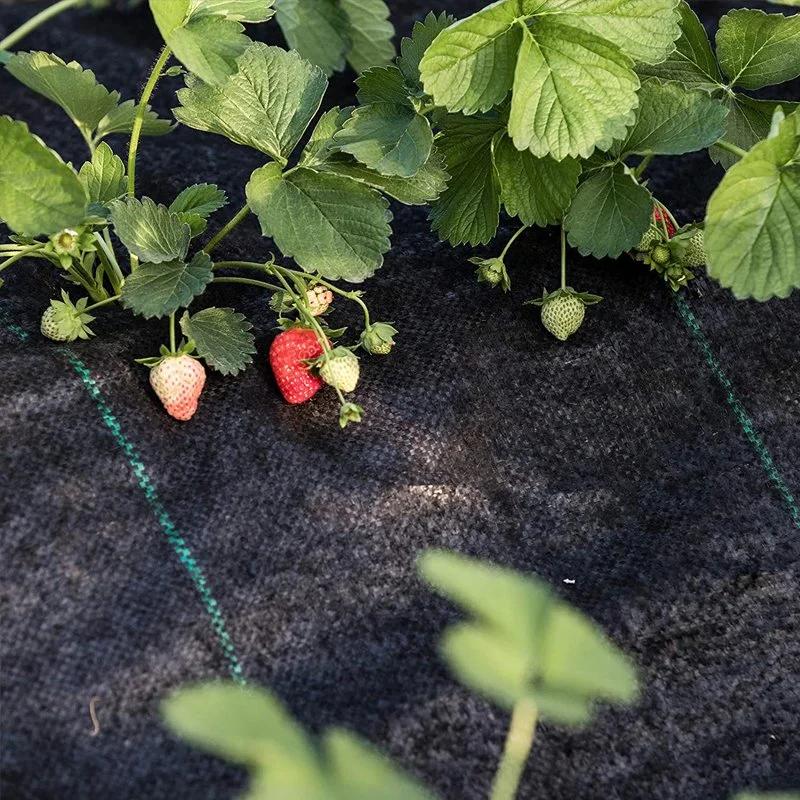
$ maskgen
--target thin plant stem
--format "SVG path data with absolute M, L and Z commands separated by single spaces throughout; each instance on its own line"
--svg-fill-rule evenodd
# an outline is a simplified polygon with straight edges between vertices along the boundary
M 641 162 L 632 170 L 633 177 L 638 181 L 641 177 L 647 168 L 654 157 L 652 153 L 643 158 Z
M 560 231 L 561 257 L 561 288 L 566 290 L 566 255 L 567 251 L 566 238 L 566 232 L 562 223 Z
M 16 44 L 23 38 L 45 22 L 66 10 L 79 7 L 85 5 L 88 0 L 60 0 L 32 17 L 3 39 L 0 43 L 0 50 L 7 50 Z
M 250 211 L 249 205 L 245 204 L 237 213 L 208 243 L 202 250 L 209 255 L 215 247 L 249 215 Z
M 40 244 L 30 246 L 24 249 L 19 251 L 4 261 L 0 266 L 0 270 L 4 269 L 14 263 L 29 255 L 34 253 L 44 247 L 45 243 L 38 243 Z
M 104 229 L 102 237 L 97 231 L 94 235 L 95 239 L 105 256 L 113 273 L 109 275 L 116 291 L 120 290 L 124 281 L 124 276 L 115 256 L 108 229 Z
M 268 289 L 272 291 L 281 291 L 281 287 L 266 282 L 248 278 L 238 277 L 227 277 L 221 276 L 212 278 L 212 283 L 235 283 L 255 286 Z
M 175 319 L 175 313 L 173 312 L 170 316 L 170 352 L 174 355 L 176 352 L 176 342 Z
M 523 225 L 514 233 L 505 246 L 500 254 L 499 258 L 502 262 L 510 248 L 519 236 L 526 230 L 531 226 L 529 225 Z
M 523 699 L 518 702 L 513 711 L 511 722 L 505 744 L 502 759 L 492 789 L 491 800 L 514 800 L 534 739 L 537 717 L 536 705 L 530 699 Z
M 747 155 L 747 151 L 739 147 L 738 146 L 723 139 L 720 139 L 715 142 L 715 145 L 728 152 L 736 156 L 740 159 Z
M 87 313 L 91 311 L 106 305 L 110 304 L 119 300 L 121 295 L 117 294 L 95 303 L 93 305 L 86 307 L 83 311 L 83 313 Z

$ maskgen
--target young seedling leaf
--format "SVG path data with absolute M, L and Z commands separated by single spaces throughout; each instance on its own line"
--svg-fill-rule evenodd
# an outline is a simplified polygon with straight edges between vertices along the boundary
M 533 27 L 525 29 L 517 60 L 508 129 L 516 147 L 521 150 L 528 149 L 537 157 L 550 155 L 558 161 L 566 157 L 588 157 L 596 147 L 607 149 L 613 140 L 624 136 L 627 128 L 633 121 L 633 110 L 637 103 L 638 79 L 633 70 L 633 62 L 614 45 L 592 33 L 562 22 L 566 17 L 541 16 Z
M 169 207 L 170 211 L 178 213 L 182 212 L 195 214 L 206 218 L 227 204 L 227 198 L 225 192 L 213 184 L 203 183 L 190 186 L 181 191 Z
M 298 54 L 260 43 L 253 43 L 238 60 L 238 71 L 222 86 L 212 86 L 198 81 L 191 76 L 187 77 L 187 87 L 177 92 L 181 105 L 173 111 L 177 119 L 190 127 L 222 135 L 234 142 L 255 148 L 284 164 L 319 107 L 328 82 L 322 71 L 301 58 Z
M 222 308 L 210 307 L 202 310 L 190 316 L 187 311 L 180 320 L 181 330 L 185 336 L 195 342 L 197 354 L 206 360 L 207 364 L 224 375 L 235 375 L 246 368 L 253 361 L 252 356 L 256 351 L 254 344 L 254 336 L 250 332 L 252 325 L 243 315 L 230 308 Z
M 126 248 L 143 262 L 154 264 L 181 261 L 186 258 L 190 237 L 190 227 L 181 221 L 178 215 L 170 211 L 164 206 L 146 197 L 141 200 L 134 198 L 128 198 L 111 203 L 111 220 L 117 235 Z
M 644 81 L 639 91 L 639 105 L 636 121 L 621 144 L 615 146 L 615 150 L 625 154 L 679 155 L 706 148 L 718 140 L 725 133 L 727 110 L 725 105 L 705 91 L 698 89 L 691 90 L 675 82 L 665 83 L 650 77 Z
M 88 197 L 84 186 L 71 166 L 65 164 L 57 154 L 31 133 L 25 123 L 0 115 L 0 218 L 14 232 L 25 236 L 50 235 L 65 229 L 78 226 L 84 219 Z
M 557 162 L 549 157 L 537 158 L 528 151 L 518 151 L 506 134 L 501 134 L 495 139 L 493 151 L 494 162 L 500 182 L 502 202 L 508 214 L 518 217 L 524 224 L 544 226 L 555 224 L 561 221 L 575 194 L 581 169 L 580 162 L 569 157 Z
M 653 65 L 649 64 L 639 64 L 637 70 L 640 75 L 657 77 L 669 81 L 677 81 L 689 88 L 705 89 L 711 91 L 721 88 L 724 82 L 704 26 L 685 0 L 681 0 L 679 7 L 681 22 L 681 35 L 677 41 L 675 50 L 670 53 L 665 60 Z
M 157 263 L 143 263 L 127 277 L 123 287 L 121 298 L 122 305 L 133 312 L 146 318 L 168 316 L 180 308 L 188 306 L 194 297 L 202 293 L 213 278 L 212 263 L 207 254 L 199 252 L 187 263 L 178 259 Z
M 90 201 L 105 205 L 123 196 L 126 192 L 126 181 L 125 168 L 121 159 L 115 155 L 109 146 L 103 142 L 98 146 L 93 155 L 91 161 L 84 163 L 79 172 L 79 176 L 87 191 Z
M 430 215 L 433 230 L 444 240 L 449 240 L 453 245 L 468 243 L 475 245 L 487 243 L 493 238 L 499 223 L 500 197 L 500 185 L 492 157 L 492 139 L 502 126 L 498 119 L 449 115 L 441 123 L 442 132 L 436 143 L 445 160 L 445 168 L 450 176 L 447 188 L 431 206 Z
M 564 226 L 568 234 L 569 243 L 583 255 L 592 255 L 598 258 L 610 257 L 615 258 L 638 243 L 650 224 L 653 202 L 650 192 L 635 181 L 620 164 L 596 171 L 581 184 L 564 219 Z
M 300 168 L 283 177 L 277 164 L 269 164 L 254 171 L 246 188 L 248 203 L 259 218 L 264 235 L 271 237 L 285 256 L 292 257 L 305 271 L 316 271 L 325 278 L 360 282 L 373 274 L 383 264 L 383 255 L 389 248 L 391 214 L 386 201 L 374 190 L 356 181 L 342 176 Z
M 339 0 L 339 4 L 347 17 L 350 45 L 346 53 L 347 61 L 358 74 L 372 67 L 389 63 L 396 56 L 392 39 L 395 31 L 389 19 L 389 9 L 383 0 Z
M 781 14 L 770 14 L 754 9 L 738 9 L 729 12 L 721 19 L 716 39 L 717 53 L 721 67 L 730 80 L 731 85 L 752 90 L 785 82 L 800 75 L 800 14 L 785 16 Z
M 520 18 L 518 0 L 500 0 L 441 32 L 427 50 L 418 65 L 425 92 L 433 97 L 437 105 L 468 114 L 489 110 L 505 98 L 512 86 L 516 57 L 523 29 L 516 23 Z
M 260 23 L 268 20 L 274 15 L 273 0 L 191 0 L 189 8 L 189 16 L 194 19 L 203 16 L 220 16 L 240 22 L 249 23 Z
M 762 301 L 775 296 L 786 298 L 794 288 L 800 288 L 800 144 L 800 111 L 796 111 L 781 122 L 776 136 L 758 143 L 737 163 L 730 168 L 711 197 L 706 214 L 705 243 L 708 271 L 723 287 L 731 289 L 737 298 L 752 298 Z
M 404 81 L 403 75 L 397 67 L 389 66 L 374 67 L 366 71 L 355 80 L 358 87 L 357 98 L 361 105 L 382 102 L 410 105 L 409 96 L 409 90 Z
M 275 0 L 276 19 L 289 46 L 300 54 L 303 58 L 319 67 L 328 75 L 345 67 L 345 57 L 352 44 L 349 32 L 349 21 L 347 15 L 340 5 L 330 0 Z
M 131 133 L 137 111 L 137 104 L 132 100 L 127 100 L 113 109 L 100 120 L 96 130 L 95 139 L 99 141 L 109 135 L 117 133 Z M 174 124 L 169 120 L 161 118 L 147 105 L 140 135 L 147 136 L 159 136 L 167 134 L 174 128 Z
M 437 16 L 430 11 L 423 22 L 415 22 L 412 31 L 411 37 L 404 37 L 401 42 L 400 49 L 401 53 L 397 60 L 397 65 L 409 86 L 421 89 L 419 65 L 424 53 L 440 33 L 455 22 L 455 18 L 444 12 Z
M 428 120 L 409 106 L 395 103 L 379 102 L 357 108 L 334 138 L 339 149 L 354 156 L 357 160 L 379 173 L 390 176 L 413 177 L 428 159 L 433 143 L 433 134 Z

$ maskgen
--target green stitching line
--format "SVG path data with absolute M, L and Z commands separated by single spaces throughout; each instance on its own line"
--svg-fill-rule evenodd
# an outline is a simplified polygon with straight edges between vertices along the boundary
M 760 435 L 756 430 L 752 419 L 734 392 L 732 384 L 714 355 L 709 341 L 685 299 L 679 294 L 675 294 L 675 301 L 682 320 L 697 341 L 705 357 L 706 362 L 717 379 L 727 393 L 726 399 L 748 440 L 757 454 L 769 478 L 785 501 L 795 525 L 800 529 L 800 511 L 793 495 L 777 469 L 769 451 Z
M 190 577 L 211 620 L 211 625 L 219 640 L 228 665 L 228 670 L 233 680 L 240 684 L 246 683 L 241 666 L 227 630 L 225 620 L 209 587 L 205 574 L 176 528 L 159 498 L 155 487 L 147 474 L 145 465 L 131 443 L 123 433 L 120 425 L 85 364 L 66 348 L 58 348 L 78 375 L 87 391 L 94 401 L 104 423 L 110 430 L 116 442 L 124 452 L 153 513 L 177 556 Z M 3 317 L 6 328 L 24 341 L 29 337 L 26 332 Z

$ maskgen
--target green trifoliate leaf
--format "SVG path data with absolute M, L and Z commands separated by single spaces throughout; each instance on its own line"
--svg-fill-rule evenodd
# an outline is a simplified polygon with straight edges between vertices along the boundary
M 13 232 L 27 236 L 48 235 L 80 225 L 84 218 L 88 199 L 85 188 L 72 167 L 64 163 L 58 155 L 30 132 L 25 124 L 3 115 L 0 119 L 0 218 Z
M 246 188 L 248 203 L 259 218 L 264 235 L 270 236 L 285 255 L 293 258 L 305 271 L 316 271 L 327 279 L 360 282 L 369 277 L 382 265 L 383 255 L 389 248 L 391 214 L 386 201 L 374 190 L 354 180 L 337 175 L 302 168 L 283 176 L 277 164 L 269 164 L 254 171 Z
M 186 87 L 177 93 L 181 106 L 173 110 L 177 119 L 190 127 L 222 135 L 234 142 L 255 148 L 284 164 L 316 112 L 326 89 L 327 81 L 321 70 L 301 58 L 299 54 L 254 42 L 238 60 L 238 72 L 221 86 L 206 85 L 189 75 Z
M 689 88 L 705 89 L 711 91 L 720 88 L 723 80 L 707 34 L 704 27 L 697 16 L 685 0 L 681 0 L 679 7 L 681 19 L 681 37 L 677 40 L 675 50 L 669 54 L 665 60 L 654 65 L 640 64 L 637 71 L 642 75 L 658 77 L 664 80 L 678 81 Z
M 357 78 L 356 83 L 358 87 L 357 98 L 362 105 L 379 102 L 385 102 L 401 104 L 410 104 L 409 95 L 409 90 L 404 81 L 403 75 L 397 67 L 391 65 L 371 68 Z
M 115 155 L 109 146 L 103 142 L 96 149 L 90 162 L 86 162 L 81 168 L 79 176 L 87 191 L 90 202 L 106 204 L 126 194 L 126 183 L 125 168 L 121 159 Z
M 740 298 L 752 297 L 762 301 L 774 296 L 785 297 L 800 286 L 800 142 L 800 112 L 796 111 L 781 122 L 776 136 L 758 143 L 737 163 L 730 168 L 710 199 L 706 213 L 705 244 L 709 274 Z
M 194 297 L 202 293 L 213 278 L 212 263 L 207 254 L 199 252 L 188 263 L 178 259 L 156 263 L 143 263 L 127 277 L 122 290 L 121 301 L 124 307 L 146 318 L 168 316 L 182 307 L 188 306 Z
M 786 16 L 779 14 L 770 14 L 754 9 L 737 9 L 722 17 L 716 39 L 718 57 L 721 66 L 733 85 L 746 89 L 756 89 L 785 82 L 800 75 L 800 15 Z
M 380 173 L 391 176 L 412 177 L 428 159 L 433 142 L 433 134 L 428 120 L 408 105 L 380 102 L 357 108 L 334 138 L 339 149 L 354 156 L 360 162 Z
M 598 258 L 610 257 L 615 258 L 623 252 L 636 246 L 649 226 L 653 208 L 653 201 L 649 191 L 637 183 L 621 164 L 597 171 L 581 184 L 564 219 L 564 226 L 568 234 L 569 243 L 578 249 L 582 255 L 592 255 Z
M 636 121 L 623 141 L 614 147 L 615 152 L 630 154 L 678 155 L 706 148 L 718 140 L 725 133 L 727 110 L 725 105 L 702 89 L 691 90 L 676 82 L 664 83 L 657 79 L 651 78 L 644 81 L 639 91 L 639 105 Z
M 137 104 L 132 99 L 122 103 L 105 115 L 98 125 L 95 136 L 96 141 L 102 139 L 109 135 L 116 133 L 131 133 L 137 111 Z M 166 119 L 160 119 L 148 104 L 143 120 L 141 135 L 150 136 L 160 136 L 169 133 L 174 127 L 173 123 Z
M 220 16 L 240 22 L 251 23 L 258 23 L 267 21 L 274 15 L 273 0 L 191 0 L 189 8 L 189 14 L 191 18 L 197 18 L 203 16 Z
M 206 218 L 227 204 L 227 198 L 225 192 L 213 184 L 202 183 L 190 186 L 181 191 L 169 207 L 170 211 L 178 213 L 191 213 Z
M 521 40 L 522 29 L 517 23 L 521 17 L 518 0 L 500 0 L 441 32 L 418 64 L 425 92 L 433 97 L 436 104 L 453 111 L 462 111 L 467 114 L 489 110 L 503 100 L 512 86 L 517 51 Z
M 118 238 L 128 250 L 142 261 L 154 264 L 165 262 L 183 261 L 187 254 L 190 237 L 190 226 L 181 221 L 177 214 L 146 197 L 141 200 L 134 198 L 128 198 L 111 203 L 111 220 Z
M 434 795 L 428 792 L 423 785 L 396 767 L 378 752 L 347 731 L 335 729 L 325 735 L 323 745 L 332 787 L 339 789 L 336 796 L 350 800 L 374 800 L 379 797 L 383 800 L 433 800 Z
M 426 50 L 440 33 L 455 22 L 455 18 L 443 12 L 437 16 L 430 11 L 423 22 L 415 22 L 411 37 L 404 37 L 401 42 L 400 49 L 401 53 L 396 62 L 408 85 L 412 87 L 420 87 L 420 77 L 419 64 Z
M 389 10 L 384 0 L 339 0 L 340 7 L 345 13 L 348 23 L 347 30 L 350 42 L 346 55 L 348 62 L 356 72 L 362 72 L 371 67 L 386 64 L 394 58 L 395 50 L 392 41 L 394 29 L 389 19 Z
M 514 79 L 514 89 L 508 126 L 509 133 L 518 149 L 528 149 L 538 157 L 550 155 L 557 160 L 570 156 L 588 157 L 596 147 L 606 149 L 614 140 L 625 135 L 626 129 L 633 121 L 633 110 L 637 102 L 636 91 L 640 83 L 632 68 L 633 62 L 615 46 L 593 34 L 563 22 L 567 17 L 540 17 L 532 28 L 526 28 L 520 49 Z
M 230 308 L 220 308 L 212 307 L 200 311 L 190 316 L 187 311 L 180 320 L 181 329 L 185 337 L 195 342 L 197 354 L 205 360 L 208 365 L 224 375 L 235 375 L 246 368 L 252 361 L 252 356 L 256 351 L 254 344 L 254 336 L 250 332 L 252 325 L 243 315 Z
M 290 47 L 298 51 L 302 57 L 321 68 L 329 75 L 344 68 L 346 55 L 352 44 L 349 33 L 349 19 L 339 4 L 328 0 L 276 0 L 276 19 Z
M 557 162 L 550 157 L 536 158 L 528 151 L 518 151 L 506 134 L 502 134 L 495 139 L 493 152 L 495 165 L 500 182 L 502 203 L 509 214 L 518 217 L 526 225 L 535 224 L 544 227 L 561 221 L 576 191 L 581 165 L 579 161 L 569 158 Z

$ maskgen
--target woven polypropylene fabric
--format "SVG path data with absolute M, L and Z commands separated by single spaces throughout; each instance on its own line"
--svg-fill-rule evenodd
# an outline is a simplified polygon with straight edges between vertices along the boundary
M 740 302 L 702 278 L 685 294 L 694 329 L 664 286 L 640 265 L 569 257 L 570 285 L 605 296 L 573 339 L 562 345 L 545 332 L 525 299 L 558 281 L 558 235 L 554 230 L 526 232 L 508 258 L 515 289 L 509 297 L 475 282 L 467 248 L 452 249 L 432 236 L 423 210 L 397 206 L 387 264 L 366 286 L 375 318 L 393 321 L 402 332 L 390 357 L 364 359 L 358 401 L 368 411 L 363 425 L 338 430 L 335 398 L 324 392 L 303 408 L 284 405 L 266 366 L 275 321 L 261 292 L 214 288 L 203 301 L 236 306 L 256 324 L 257 364 L 237 379 L 211 375 L 196 418 L 185 426 L 166 417 L 133 358 L 155 354 L 166 333 L 164 322 L 143 323 L 122 312 L 98 313 L 96 340 L 61 348 L 37 335 L 38 318 L 59 285 L 52 269 L 25 262 L 8 271 L 0 299 L 0 441 L 2 445 L 2 796 L 4 800 L 228 798 L 242 788 L 243 774 L 172 739 L 158 722 L 159 699 L 182 683 L 227 676 L 231 666 L 187 558 L 200 569 L 247 681 L 270 685 L 313 731 L 335 724 L 354 728 L 451 800 L 486 798 L 508 719 L 456 685 L 436 657 L 436 640 L 455 612 L 418 584 L 413 559 L 428 546 L 447 547 L 539 574 L 599 622 L 641 667 L 645 696 L 635 709 L 601 711 L 597 724 L 579 733 L 543 725 L 519 797 L 532 799 L 723 800 L 742 787 L 800 788 L 800 531 L 757 446 L 760 441 L 796 504 L 800 488 L 800 296 L 764 304 Z M 29 37 L 24 46 L 78 59 L 108 85 L 133 97 L 159 46 L 144 9 L 133 15 L 72 13 Z M 163 139 L 142 142 L 138 172 L 140 191 L 167 203 L 189 182 L 218 182 L 240 204 L 245 182 L 261 156 L 216 137 L 182 129 Z M 699 218 L 720 171 L 699 154 L 654 162 L 651 187 L 682 219 Z M 83 159 L 83 141 L 60 110 L 0 74 L 0 111 L 23 120 L 69 161 Z M 251 218 L 218 251 L 231 258 L 263 258 L 271 248 Z M 425 11 L 406 0 L 392 11 L 401 34 Z M 352 101 L 350 76 L 336 76 L 327 103 Z M 28 6 L 0 11 L 0 26 L 10 29 L 32 12 Z M 154 103 L 166 114 L 177 81 L 165 79 Z M 101 732 L 93 737 L 88 705 L 95 696 Z M 710 25 L 722 9 L 699 6 Z M 275 25 L 257 26 L 257 32 L 276 41 Z M 732 400 L 746 411 L 752 436 Z

